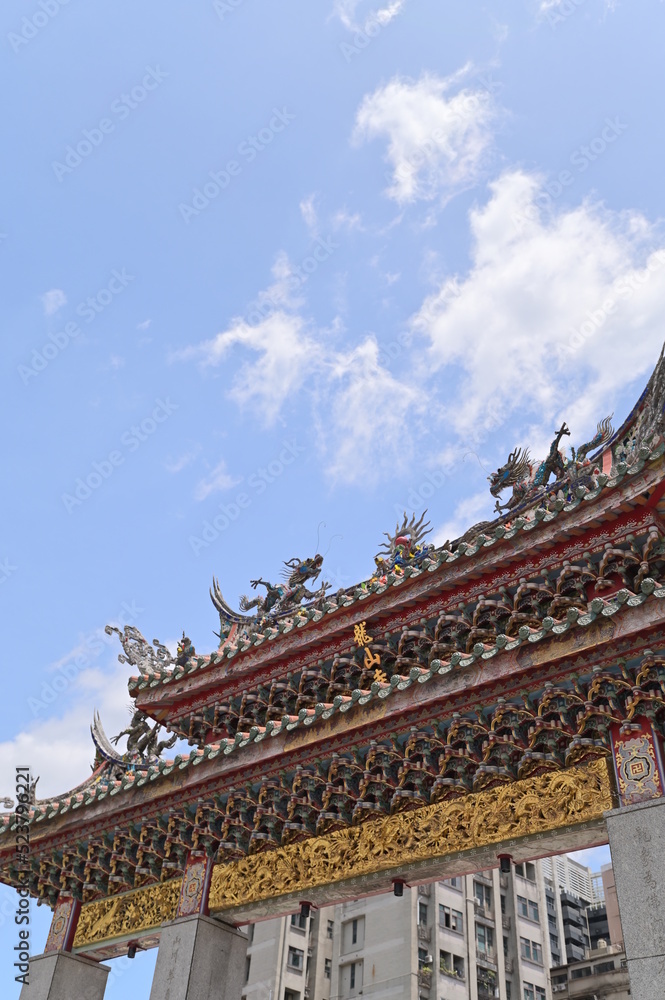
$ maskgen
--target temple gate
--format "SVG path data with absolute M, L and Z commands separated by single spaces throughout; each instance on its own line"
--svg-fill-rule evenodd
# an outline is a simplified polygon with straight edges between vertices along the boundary
M 91 730 L 97 753 L 93 775 L 75 790 L 0 817 L 0 878 L 54 909 L 45 954 L 31 960 L 29 1000 L 103 996 L 109 958 L 160 945 L 152 999 L 240 998 L 246 939 L 236 928 L 255 920 L 465 873 L 610 842 L 634 999 L 647 1000 L 665 995 L 663 834 L 665 826 L 663 743 L 665 720 L 665 362 L 662 357 L 637 405 L 617 432 L 604 419 L 594 439 L 566 456 L 559 446 L 569 429 L 563 424 L 543 462 L 518 449 L 489 480 L 493 496 L 513 488 L 494 521 L 476 524 L 460 538 L 439 548 L 428 543 L 425 518 L 403 518 L 376 557 L 372 578 L 334 594 L 319 580 L 323 557 L 287 562 L 285 582 L 252 581 L 266 596 L 241 599 L 241 613 L 231 609 L 215 580 L 210 594 L 220 617 L 219 648 L 200 656 L 184 634 L 176 655 L 127 626 L 121 634 L 122 660 L 137 667 L 129 686 L 136 707 L 125 754 L 114 749 L 96 716 Z M 180 737 L 188 741 L 192 752 L 167 761 L 162 754 Z M 16 852 L 17 836 L 28 821 L 30 853 Z M 160 742 L 161 725 L 172 735 Z

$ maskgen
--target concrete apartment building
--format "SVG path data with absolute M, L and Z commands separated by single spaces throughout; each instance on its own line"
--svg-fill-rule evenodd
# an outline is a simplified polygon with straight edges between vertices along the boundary
M 258 923 L 250 930 L 245 1000 L 345 1000 L 360 997 L 383 1000 L 558 1000 L 551 987 L 550 969 L 584 959 L 590 944 L 586 910 L 587 903 L 598 903 L 601 890 L 588 869 L 565 857 L 512 866 L 509 875 L 496 869 L 403 890 L 403 896 L 380 895 L 313 912 L 306 918 L 299 915 Z

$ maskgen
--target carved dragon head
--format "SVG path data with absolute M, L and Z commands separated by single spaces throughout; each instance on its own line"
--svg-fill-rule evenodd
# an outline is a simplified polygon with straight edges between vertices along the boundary
M 531 461 L 528 449 L 518 448 L 511 452 L 506 463 L 487 478 L 490 483 L 490 493 L 495 497 L 499 497 L 504 488 L 522 481 L 530 474 Z
M 285 576 L 290 587 L 294 587 L 303 584 L 309 580 L 316 580 L 320 573 L 324 557 L 317 553 L 314 557 L 303 560 L 296 558 L 285 561 Z

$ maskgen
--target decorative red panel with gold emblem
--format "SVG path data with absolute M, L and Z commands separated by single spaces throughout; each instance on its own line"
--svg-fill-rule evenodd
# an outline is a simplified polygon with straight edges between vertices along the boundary
M 615 724 L 611 730 L 611 738 L 618 789 L 621 805 L 625 806 L 663 796 L 665 788 L 665 778 L 659 737 L 647 720 L 641 720 L 640 722 L 621 726 Z
M 80 901 L 70 897 L 60 897 L 54 909 L 52 920 L 44 952 L 71 951 L 81 907 Z

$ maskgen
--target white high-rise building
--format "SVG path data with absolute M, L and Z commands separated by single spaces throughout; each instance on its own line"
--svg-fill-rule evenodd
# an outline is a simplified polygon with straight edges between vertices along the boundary
M 566 854 L 541 860 L 545 877 L 560 888 L 579 897 L 589 903 L 603 902 L 602 882 L 599 875 L 594 878 L 589 868 L 581 864 Z
M 561 905 L 561 890 L 591 901 L 593 883 L 590 870 L 568 858 L 513 865 L 508 875 L 496 869 L 411 888 L 405 887 L 401 898 L 387 893 L 315 911 L 307 919 L 299 915 L 257 923 L 250 932 L 245 1000 L 349 1000 L 359 996 L 381 1000 L 554 1000 L 550 982 L 550 967 L 566 964 L 567 927 Z

